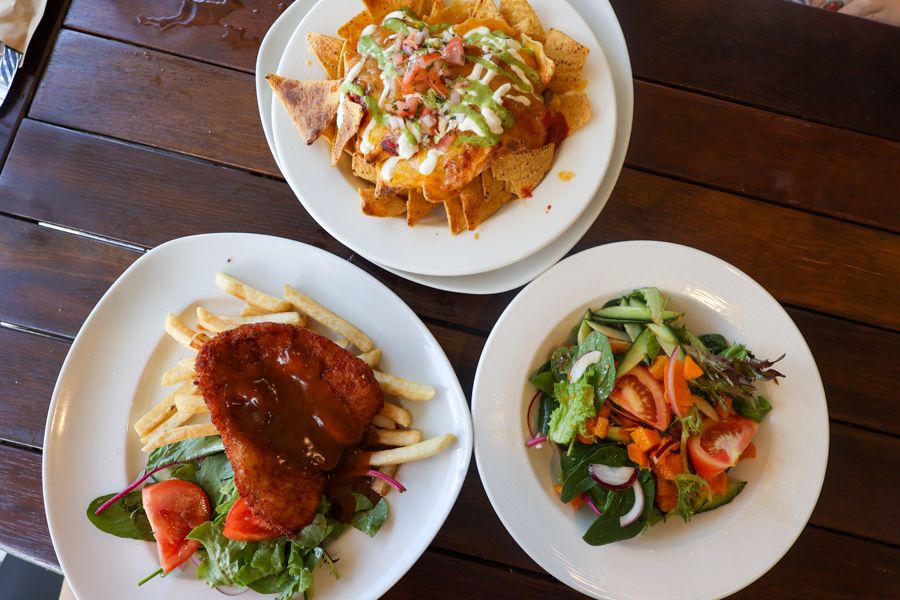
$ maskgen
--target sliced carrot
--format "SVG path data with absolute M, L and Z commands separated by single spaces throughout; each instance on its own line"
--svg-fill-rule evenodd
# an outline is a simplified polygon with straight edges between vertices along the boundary
M 693 360 L 691 356 L 686 356 L 684 363 L 684 378 L 689 381 L 701 377 L 704 373 L 697 363 Z
M 710 485 L 709 494 L 720 496 L 727 493 L 728 477 L 725 472 L 721 472 L 708 481 Z
M 609 428 L 610 424 L 608 418 L 598 417 L 595 425 L 593 429 L 593 433 L 598 439 L 602 439 L 606 438 Z
M 655 379 L 661 382 L 663 382 L 665 378 L 665 374 L 668 366 L 668 358 L 664 355 L 658 355 L 653 361 L 648 370 Z
M 738 462 L 742 461 L 746 459 L 750 459 L 755 458 L 757 454 L 755 444 L 751 441 L 750 443 L 741 455 Z
M 592 437 L 594 436 L 588 437 L 584 436 L 579 433 L 576 435 L 576 439 L 581 443 L 585 445 L 591 445 L 596 443 L 596 438 Z
M 649 468 L 649 461 L 647 457 L 639 448 L 636 444 L 632 443 L 627 446 L 627 451 L 628 457 L 642 469 Z
M 673 509 L 677 503 L 677 488 L 675 484 L 665 479 L 657 479 L 656 486 L 656 497 L 657 503 L 661 511 L 667 512 Z
M 632 440 L 638 447 L 641 452 L 646 452 L 660 444 L 660 435 L 654 430 L 639 427 L 634 429 L 631 433 Z
M 562 487 L 562 485 L 560 484 L 555 484 L 553 487 L 553 488 L 557 495 L 561 495 Z
M 683 472 L 684 466 L 680 456 L 676 454 L 668 453 L 658 460 L 653 469 L 659 479 L 663 479 L 671 481 L 675 479 L 675 476 Z

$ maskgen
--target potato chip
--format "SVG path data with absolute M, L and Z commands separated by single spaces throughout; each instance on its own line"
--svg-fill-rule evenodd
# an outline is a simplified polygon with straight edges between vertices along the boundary
M 386 15 L 396 11 L 410 6 L 410 0 L 362 0 L 362 2 L 374 22 L 381 23 Z
M 368 11 L 364 10 L 349 21 L 337 29 L 338 36 L 346 40 L 355 41 L 360 37 L 362 32 L 366 27 L 374 22 Z
M 375 189 L 371 188 L 359 188 L 359 194 L 361 205 L 361 209 L 364 214 L 377 217 L 396 217 L 406 213 L 406 201 L 400 196 L 393 194 L 387 194 L 377 195 Z
M 500 0 L 500 5 L 499 10 L 504 20 L 520 32 L 526 34 L 535 39 L 539 40 L 543 40 L 544 36 L 544 30 L 536 14 L 530 4 L 525 0 Z
M 569 94 L 552 94 L 548 102 L 547 107 L 548 111 L 561 113 L 565 119 L 570 133 L 578 130 L 588 123 L 592 117 L 592 113 L 589 101 L 587 95 L 583 93 L 571 93 Z
M 364 114 L 363 108 L 348 96 L 344 96 L 339 112 L 338 125 L 338 132 L 332 147 L 331 160 L 331 165 L 334 166 L 338 163 L 346 146 L 357 133 Z
M 492 174 L 495 178 L 503 181 L 507 184 L 506 188 L 521 198 L 530 197 L 533 191 L 551 168 L 554 156 L 555 144 L 548 144 L 541 148 L 534 150 L 521 151 L 499 157 L 492 165 Z
M 426 200 L 421 189 L 412 188 L 408 190 L 407 211 L 407 220 L 408 226 L 413 227 L 432 212 L 436 205 Z
M 325 81 L 300 81 L 289 79 L 270 73 L 266 79 L 285 108 L 306 143 L 311 144 L 320 136 L 322 132 L 334 119 L 337 113 L 340 98 L 339 89 L 341 82 L 337 80 Z
M 542 84 L 546 87 L 552 79 L 555 72 L 555 63 L 547 56 L 542 43 L 533 39 L 523 32 L 522 37 L 523 45 L 533 51 L 538 64 L 538 70 Z
M 375 165 L 366 161 L 363 154 L 357 152 L 353 154 L 352 161 L 352 170 L 354 175 L 366 181 L 373 183 L 377 183 L 377 173 Z
M 486 198 L 484 192 L 482 178 L 478 177 L 462 189 L 460 195 L 462 206 L 464 216 L 468 230 L 472 231 L 491 216 L 502 206 L 502 202 L 496 199 L 489 203 Z
M 544 42 L 544 50 L 546 54 L 555 64 L 555 73 L 547 88 L 553 91 L 563 92 L 581 89 L 583 85 L 583 69 L 589 54 L 590 50 L 559 30 L 550 28 Z
M 312 32 L 307 35 L 307 41 L 309 52 L 313 54 L 324 69 L 328 78 L 334 80 L 340 78 L 342 50 L 345 42 L 340 38 Z
M 491 19 L 504 20 L 494 0 L 479 0 L 476 5 L 471 14 L 471 17 L 475 19 Z

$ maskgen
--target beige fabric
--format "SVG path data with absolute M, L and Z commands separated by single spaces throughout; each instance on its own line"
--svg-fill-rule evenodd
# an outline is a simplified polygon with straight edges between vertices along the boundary
M 46 0 L 0 0 L 0 41 L 24 54 L 28 44 L 45 10 Z

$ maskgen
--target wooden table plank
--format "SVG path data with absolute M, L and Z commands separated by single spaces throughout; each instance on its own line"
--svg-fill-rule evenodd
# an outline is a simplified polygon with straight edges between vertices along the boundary
M 178 152 L 270 175 L 277 175 L 278 171 L 268 149 L 258 117 L 253 79 L 250 75 L 64 29 L 59 36 L 29 113 L 32 118 Z
M 31 101 L 40 76 L 44 69 L 54 40 L 59 30 L 69 0 L 47 0 L 44 15 L 34 33 L 22 67 L 17 71 L 12 85 L 8 91 L 6 99 L 0 108 L 0 165 L 3 164 L 19 125 Z
M 4 328 L 0 328 L 0 388 L 4 391 L 0 405 L 0 439 L 39 448 L 43 445 L 43 430 L 55 381 L 69 348 L 69 343 Z
M 900 191 L 900 143 L 839 129 L 637 80 L 635 84 L 635 117 L 626 165 L 794 207 L 898 232 L 900 228 L 900 203 L 890 201 Z
M 26 119 L 22 125 L 8 163 L 0 175 L 0 193 L 4 198 L 3 210 L 35 220 L 57 223 L 146 247 L 151 247 L 182 236 L 219 231 L 238 231 L 280 236 L 314 245 L 342 257 L 348 257 L 351 253 L 314 222 L 296 198 L 286 183 L 144 147 L 128 144 Z
M 635 78 L 668 84 L 894 140 L 900 140 L 900 77 L 899 28 L 775 0 L 672 0 L 662 3 L 651 0 L 610 0 L 624 31 Z
M 0 549 L 51 569 L 59 571 L 58 562 L 50 538 L 43 505 L 41 483 L 41 455 L 37 453 L 0 444 L 0 480 L 4 484 L 0 492 L 0 514 L 5 515 L 0 521 Z
M 269 27 L 290 3 L 290 0 L 248 0 L 221 2 L 211 2 L 176 0 L 73 0 L 65 20 L 66 27 L 180 55 L 190 58 L 250 72 L 254 70 L 258 47 Z

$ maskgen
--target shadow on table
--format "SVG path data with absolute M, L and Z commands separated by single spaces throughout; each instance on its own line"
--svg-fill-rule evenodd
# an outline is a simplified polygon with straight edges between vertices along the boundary
M 58 600 L 63 580 L 62 576 L 30 563 L 12 556 L 6 556 L 0 567 L 0 600 L 20 600 L 26 598 L 30 600 Z

